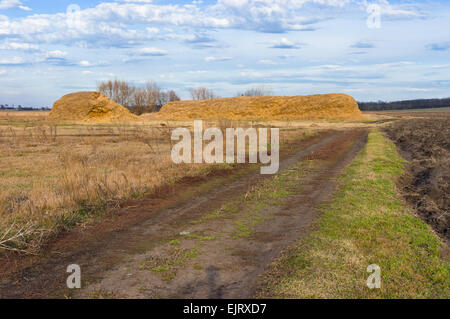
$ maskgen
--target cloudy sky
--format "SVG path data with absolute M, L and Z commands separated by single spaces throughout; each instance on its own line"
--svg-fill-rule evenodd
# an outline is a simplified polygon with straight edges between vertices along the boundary
M 424 0 L 198 0 L 192 1 L 170 0 L 105 0 L 101 1 L 73 0 L 0 0 L 0 103 L 46 106 L 66 93 L 84 90 L 94 90 L 98 81 L 115 78 L 128 80 L 138 85 L 152 79 L 165 89 L 174 89 L 184 98 L 189 98 L 188 88 L 202 86 L 211 88 L 224 97 L 254 86 L 266 85 L 271 87 L 275 95 L 289 95 L 340 92 L 350 94 L 360 101 L 405 99 L 450 96 L 450 1 Z

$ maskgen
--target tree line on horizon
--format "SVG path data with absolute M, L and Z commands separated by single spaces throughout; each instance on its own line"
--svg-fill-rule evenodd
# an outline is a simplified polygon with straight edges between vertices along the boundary
M 174 90 L 162 90 L 157 83 L 153 81 L 149 81 L 145 84 L 141 86 L 134 85 L 127 81 L 119 80 L 100 81 L 97 86 L 98 91 L 117 103 L 127 108 L 132 112 L 138 115 L 159 111 L 161 107 L 170 102 L 180 101 L 181 99 Z M 450 107 L 450 96 L 449 98 L 421 99 L 395 101 L 389 102 L 385 101 L 369 102 L 357 102 L 361 111 L 379 111 L 398 110 L 421 109 Z M 189 89 L 192 100 L 200 101 L 221 98 L 212 89 L 201 87 Z M 273 90 L 269 87 L 263 85 L 250 88 L 242 92 L 237 92 L 234 97 L 251 96 L 268 96 L 273 95 Z M 48 107 L 37 108 L 17 106 L 5 104 L 0 104 L 0 110 L 13 110 L 22 111 L 45 110 L 52 110 Z
M 375 111 L 398 110 L 423 109 L 450 107 L 450 98 L 443 98 L 439 99 L 424 99 L 406 100 L 390 102 L 383 101 L 373 102 L 358 102 L 359 107 L 361 111 Z
M 52 109 L 49 107 L 34 107 L 24 106 L 20 105 L 16 106 L 13 104 L 12 105 L 6 104 L 0 104 L 0 110 L 4 110 L 25 111 L 48 111 Z

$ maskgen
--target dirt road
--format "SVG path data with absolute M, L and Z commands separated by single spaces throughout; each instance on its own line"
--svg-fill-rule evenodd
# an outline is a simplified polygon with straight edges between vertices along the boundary
M 12 260 L 8 267 L 17 267 L 17 272 L 8 275 L 4 265 L 0 271 L 4 273 L 0 280 L 0 298 L 39 298 L 56 297 L 90 298 L 109 297 L 134 298 L 247 298 L 252 296 L 258 284 L 258 279 L 281 251 L 313 229 L 316 215 L 315 207 L 330 198 L 337 183 L 336 179 L 342 170 L 364 146 L 367 136 L 367 129 L 349 129 L 341 131 L 328 131 L 298 144 L 299 151 L 283 160 L 278 174 L 274 177 L 260 176 L 258 170 L 249 170 L 242 174 L 230 176 L 217 176 L 206 182 L 201 181 L 185 187 L 178 193 L 158 198 L 150 198 L 132 203 L 121 211 L 120 218 L 112 220 L 108 225 L 100 224 L 86 230 L 75 232 L 58 240 L 44 257 L 29 258 L 26 265 L 15 265 Z M 66 289 L 66 267 L 70 264 L 77 264 L 81 266 L 83 287 L 80 291 Z

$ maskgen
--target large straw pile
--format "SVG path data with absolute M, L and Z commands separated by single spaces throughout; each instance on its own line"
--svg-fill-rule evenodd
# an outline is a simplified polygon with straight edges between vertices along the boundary
M 54 103 L 52 110 L 48 116 L 48 120 L 55 121 L 71 121 L 94 122 L 115 122 L 134 121 L 140 119 L 134 115 L 127 109 L 111 100 L 104 95 L 97 92 L 79 92 L 66 95 Z
M 228 98 L 200 101 L 182 101 L 169 103 L 163 107 L 159 113 L 144 117 L 162 120 L 213 119 L 223 118 L 225 119 L 236 120 L 240 119 L 245 120 L 354 120 L 361 119 L 362 115 L 355 100 L 351 96 L 344 94 L 327 94 L 325 95 L 297 96 L 285 97 L 266 96 L 258 97 L 242 97 Z

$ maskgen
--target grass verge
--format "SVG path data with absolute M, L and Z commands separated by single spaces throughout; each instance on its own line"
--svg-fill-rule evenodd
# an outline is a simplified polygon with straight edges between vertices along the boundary
M 383 136 L 377 129 L 372 129 L 366 147 L 344 172 L 341 178 L 341 185 L 333 201 L 319 208 L 322 214 L 318 221 L 318 230 L 295 244 L 274 264 L 257 296 L 267 298 L 450 298 L 450 263 L 440 257 L 441 243 L 430 227 L 408 211 L 395 188 L 395 179 L 404 172 L 403 160 L 397 153 L 394 145 Z M 373 263 L 381 267 L 381 289 L 368 289 L 366 282 L 368 276 L 367 267 Z

